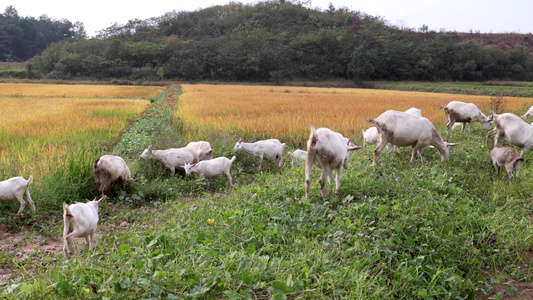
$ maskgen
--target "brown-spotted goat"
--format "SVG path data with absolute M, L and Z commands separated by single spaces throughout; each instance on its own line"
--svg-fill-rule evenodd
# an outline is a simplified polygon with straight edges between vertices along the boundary
M 508 147 L 496 146 L 491 150 L 490 155 L 493 165 L 497 173 L 498 177 L 500 177 L 501 171 L 501 167 L 505 167 L 511 184 L 518 181 L 518 177 L 520 168 L 520 162 L 524 161 L 524 158 L 520 157 L 517 150 L 512 147 Z M 513 175 L 513 169 L 517 170 L 514 177 Z
M 125 190 L 127 181 L 133 180 L 131 176 L 131 172 L 123 159 L 119 156 L 107 155 L 103 155 L 95 160 L 93 166 L 95 176 L 95 180 L 98 188 L 98 192 L 101 197 L 106 193 L 109 194 L 111 185 L 113 182 L 117 182 L 122 185 L 122 189 Z

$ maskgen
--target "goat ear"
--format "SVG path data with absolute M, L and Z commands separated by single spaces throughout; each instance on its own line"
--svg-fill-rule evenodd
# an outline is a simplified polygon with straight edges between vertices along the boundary
M 104 194 L 102 198 L 98 200 L 98 204 L 99 204 L 104 200 L 105 200 L 107 196 L 105 195 Z
M 446 143 L 447 146 L 450 147 L 456 146 L 460 144 L 458 143 Z
M 362 149 L 362 147 L 360 146 L 351 146 L 353 147 L 348 146 L 348 151 L 353 151 Z
M 242 142 L 243 140 L 241 136 L 238 141 L 238 143 Z

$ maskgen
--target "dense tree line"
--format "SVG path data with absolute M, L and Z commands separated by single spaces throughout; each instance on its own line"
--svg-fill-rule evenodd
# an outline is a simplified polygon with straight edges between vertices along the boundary
M 277 83 L 289 80 L 351 79 L 359 82 L 366 80 L 491 80 L 496 79 L 533 80 L 533 59 L 530 47 L 532 35 L 506 34 L 505 40 L 489 34 L 428 31 L 424 26 L 419 29 L 401 28 L 389 25 L 386 20 L 359 12 L 331 6 L 325 11 L 313 10 L 302 5 L 281 1 L 271 1 L 250 5 L 236 3 L 190 12 L 174 12 L 147 20 L 134 20 L 102 30 L 96 38 L 64 41 L 51 45 L 40 55 L 30 60 L 35 71 L 45 76 L 57 78 L 85 77 L 90 78 L 170 79 L 244 81 L 271 81 Z
M 53 20 L 44 14 L 37 19 L 30 17 L 21 17 L 13 6 L 8 6 L 3 14 L 0 14 L 0 61 L 14 61 L 18 62 L 25 61 L 39 54 L 51 44 L 60 41 L 86 37 L 82 23 L 72 23 L 67 20 Z

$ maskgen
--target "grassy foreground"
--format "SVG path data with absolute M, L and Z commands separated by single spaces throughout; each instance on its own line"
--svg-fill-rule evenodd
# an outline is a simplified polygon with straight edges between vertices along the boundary
M 0 258 L 15 265 L 15 278 L 0 289 L 0 295 L 7 298 L 181 299 L 301 298 L 402 299 L 435 299 L 518 296 L 516 290 L 495 291 L 495 285 L 533 281 L 532 263 L 528 256 L 533 240 L 532 168 L 529 160 L 523 165 L 518 184 L 510 186 L 506 177 L 497 179 L 488 157 L 491 145 L 484 142 L 485 132 L 477 125 L 472 133 L 455 133 L 453 140 L 462 144 L 453 149 L 448 163 L 442 163 L 435 149 L 426 149 L 427 164 L 409 164 L 410 151 L 406 149 L 400 154 L 382 154 L 378 171 L 371 168 L 372 146 L 352 154 L 350 169 L 344 172 L 340 193 L 325 201 L 320 198 L 317 185 L 318 169 L 313 172 L 311 201 L 305 200 L 303 188 L 303 165 L 291 167 L 287 158 L 281 171 L 268 162 L 263 172 L 256 175 L 254 161 L 242 152 L 231 170 L 237 186 L 229 188 L 226 177 L 211 181 L 210 190 L 201 179 L 187 180 L 179 176 L 169 177 L 156 162 L 136 162 L 141 183 L 126 195 L 116 192 L 102 208 L 95 254 L 79 250 L 69 262 L 61 255 L 38 253 L 25 257 L 2 253 Z M 144 196 L 156 187 L 169 193 L 155 197 L 149 205 L 136 209 L 123 205 L 119 197 L 135 200 L 134 194 Z M 236 137 L 222 136 L 211 142 L 216 156 L 230 156 Z M 171 140 L 166 131 L 149 131 L 160 135 L 154 141 Z M 183 123 L 174 118 L 174 129 L 179 130 Z M 59 237 L 62 224 L 56 224 Z

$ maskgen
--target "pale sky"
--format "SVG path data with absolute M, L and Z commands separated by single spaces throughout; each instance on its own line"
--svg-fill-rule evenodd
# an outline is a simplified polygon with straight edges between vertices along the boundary
M 336 8 L 345 7 L 355 11 L 360 11 L 370 15 L 384 18 L 391 25 L 416 29 L 426 24 L 430 30 L 439 31 L 443 30 L 447 31 L 493 33 L 533 33 L 533 0 L 527 0 L 367 0 L 312 0 L 308 7 L 326 9 L 331 2 Z M 4 12 L 7 6 L 12 5 L 22 17 L 38 17 L 44 14 L 53 19 L 66 19 L 72 22 L 79 21 L 83 23 L 88 36 L 94 36 L 97 32 L 110 26 L 114 23 L 124 24 L 133 19 L 145 19 L 161 16 L 168 12 L 177 11 L 192 11 L 217 5 L 229 4 L 230 0 L 220 0 L 166 1 L 154 0 L 150 1 L 98 0 L 87 1 L 57 0 L 38 1 L 34 0 L 0 0 L 0 13 Z M 237 1 L 246 4 L 261 2 L 257 0 L 243 0 Z

